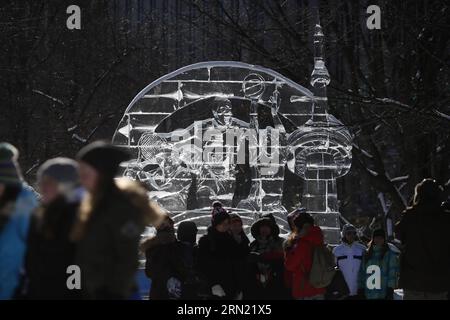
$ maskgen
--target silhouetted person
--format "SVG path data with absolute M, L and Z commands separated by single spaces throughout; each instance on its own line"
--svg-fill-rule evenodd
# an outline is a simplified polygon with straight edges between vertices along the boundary
M 396 235 L 402 244 L 402 251 L 400 261 L 400 287 L 404 289 L 404 300 L 437 300 L 446 299 L 450 283 L 450 238 L 448 234 L 450 227 L 450 217 L 441 205 L 442 189 L 434 179 L 425 179 L 415 187 L 414 204 L 405 210 L 396 226 Z
M 198 229 L 196 225 L 193 221 L 184 221 L 179 224 L 177 230 L 177 237 L 182 249 L 182 259 L 186 270 L 185 274 L 186 274 L 183 284 L 182 293 L 182 299 L 192 300 L 195 299 L 199 299 L 200 289 L 200 285 L 201 285 L 198 273 L 198 247 L 196 243 Z
M 268 216 L 259 219 L 252 225 L 251 230 L 252 235 L 255 240 L 250 245 L 251 258 L 249 260 L 249 266 L 250 272 L 248 289 L 245 298 L 255 300 L 272 300 L 285 299 L 289 296 L 284 286 L 284 262 L 283 239 L 279 237 L 279 228 L 275 221 Z
M 202 237 L 199 242 L 199 270 L 202 276 L 205 280 L 210 291 L 210 297 L 216 299 L 236 299 L 242 294 L 241 289 L 242 284 L 239 283 L 241 270 L 239 268 L 240 264 L 239 257 L 237 253 L 237 246 L 229 231 L 230 229 L 230 217 L 226 210 L 220 206 L 214 206 L 212 214 L 211 225 L 208 229 L 207 234 Z
M 187 271 L 183 257 L 183 251 L 181 243 L 176 239 L 173 220 L 169 216 L 165 216 L 163 220 L 155 225 L 157 231 L 155 236 L 151 236 L 142 242 L 141 249 L 145 253 L 146 259 L 145 272 L 152 282 L 149 296 L 150 300 L 180 299 L 182 295 L 183 284 Z

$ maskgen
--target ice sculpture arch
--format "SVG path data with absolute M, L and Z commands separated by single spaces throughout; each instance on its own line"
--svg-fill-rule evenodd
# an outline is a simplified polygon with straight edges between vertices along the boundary
M 147 183 L 150 189 L 150 197 L 170 212 L 176 223 L 186 220 L 196 221 L 202 233 L 210 222 L 210 205 L 213 200 L 222 201 L 226 207 L 240 214 L 246 230 L 256 217 L 271 212 L 279 224 L 282 233 L 287 233 L 289 229 L 285 217 L 287 212 L 281 204 L 285 167 L 304 178 L 300 166 L 292 165 L 292 161 L 296 161 L 296 151 L 306 146 L 303 132 L 311 131 L 309 125 L 323 99 L 319 99 L 309 90 L 271 69 L 235 61 L 211 61 L 189 65 L 163 76 L 149 84 L 136 95 L 128 106 L 113 137 L 113 144 L 129 149 L 135 159 L 123 165 L 123 174 Z M 278 162 L 267 165 L 259 160 L 252 164 L 236 165 L 232 160 L 241 148 L 222 137 L 230 131 L 266 133 L 269 138 L 275 133 L 278 140 L 271 138 L 258 140 L 255 148 L 251 148 L 251 140 L 245 140 L 245 153 L 251 155 L 256 152 L 258 159 L 266 153 L 279 152 Z M 201 151 L 218 145 L 223 147 L 223 156 L 210 159 L 191 157 L 193 146 Z M 342 154 L 339 161 L 348 163 L 348 148 L 335 148 L 331 154 Z M 220 132 L 212 140 L 205 142 L 202 133 L 212 131 Z M 338 130 L 341 144 L 347 147 L 348 137 L 345 131 Z M 317 215 L 320 224 L 327 223 L 331 216 Z M 326 114 L 327 123 L 340 123 L 330 115 Z M 318 136 L 321 140 L 331 135 L 326 133 Z M 261 175 L 262 169 L 266 169 L 269 174 Z M 323 132 L 336 132 L 332 128 Z M 318 126 L 311 126 L 315 131 Z
M 128 113 L 137 100 L 139 100 L 148 91 L 152 88 L 158 85 L 164 81 L 174 78 L 179 75 L 192 70 L 205 68 L 208 69 L 216 67 L 221 67 L 238 68 L 252 70 L 258 72 L 265 73 L 272 76 L 275 79 L 279 79 L 289 85 L 296 89 L 304 95 L 314 100 L 314 96 L 312 92 L 306 88 L 300 85 L 271 69 L 256 65 L 253 65 L 241 62 L 235 61 L 207 61 L 192 64 L 187 66 L 185 66 L 165 75 L 152 82 L 141 90 L 133 99 L 130 103 L 125 111 L 125 114 Z
M 211 61 L 189 65 L 163 76 L 149 84 L 136 95 L 128 106 L 113 137 L 113 144 L 129 149 L 134 154 L 134 160 L 124 165 L 124 174 L 149 183 L 151 197 L 172 213 L 176 221 L 192 219 L 200 224 L 200 230 L 209 223 L 209 208 L 203 208 L 213 200 L 220 200 L 243 216 L 247 228 L 257 214 L 273 212 L 284 233 L 288 232 L 284 209 L 281 204 L 284 163 L 274 170 L 272 177 L 261 177 L 258 186 L 252 185 L 249 192 L 256 192 L 253 196 L 253 202 L 242 198 L 239 206 L 231 206 L 237 194 L 231 195 L 229 191 L 235 189 L 235 177 L 225 177 L 222 188 L 213 185 L 200 175 L 194 178 L 200 169 L 189 163 L 190 168 L 185 168 L 186 163 L 171 156 L 171 145 L 167 141 L 168 137 L 181 130 L 193 132 L 192 122 L 214 123 L 214 112 L 208 105 L 216 98 L 228 100 L 233 114 L 233 126 L 241 128 L 249 128 L 251 122 L 250 109 L 255 105 L 257 116 L 258 130 L 274 130 L 278 123 L 286 132 L 293 132 L 310 118 L 314 96 L 311 91 L 269 68 L 233 61 Z M 197 199 L 205 199 L 193 210 L 189 203 L 189 194 L 192 190 L 192 183 L 199 184 Z M 275 94 L 278 105 L 275 120 L 271 114 Z M 216 187 L 221 190 L 212 191 Z

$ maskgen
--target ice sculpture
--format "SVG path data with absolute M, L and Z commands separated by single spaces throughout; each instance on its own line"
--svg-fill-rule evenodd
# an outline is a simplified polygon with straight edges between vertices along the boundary
M 311 117 L 311 108 L 314 97 L 310 91 L 270 69 L 238 62 L 218 62 L 199 63 L 185 67 L 162 77 L 144 88 L 130 103 L 113 137 L 113 144 L 129 149 L 134 154 L 134 160 L 124 164 L 124 174 L 147 183 L 152 198 L 173 214 L 176 222 L 192 218 L 203 231 L 210 221 L 210 203 L 215 200 L 220 200 L 233 211 L 240 213 L 244 218 L 246 229 L 251 224 L 255 217 L 267 212 L 273 213 L 285 234 L 289 231 L 285 218 L 286 211 L 281 204 L 286 156 L 287 135 L 295 131 Z
M 323 35 L 321 27 L 316 14 L 317 21 L 314 32 L 314 69 L 311 75 L 311 83 L 315 97 L 312 107 L 312 114 L 310 119 L 289 136 L 288 141 L 292 154 L 287 167 L 305 180 L 302 202 L 309 212 L 314 214 L 314 218 L 324 232 L 326 242 L 330 244 L 338 244 L 340 239 L 340 226 L 337 197 L 336 178 L 341 177 L 350 171 L 351 162 L 352 136 L 346 127 L 338 120 L 327 112 L 327 99 L 326 88 L 330 82 L 330 77 L 323 58 Z
M 210 223 L 210 204 L 217 199 L 231 210 L 240 214 L 244 222 L 244 228 L 248 229 L 255 218 L 265 213 L 272 213 L 280 226 L 282 234 L 289 232 L 282 200 L 285 167 L 305 180 L 302 203 L 325 231 L 327 243 L 337 243 L 339 235 L 339 217 L 337 201 L 336 178 L 343 176 L 349 171 L 351 163 L 351 135 L 341 122 L 327 112 L 326 86 L 331 82 L 323 57 L 323 34 L 319 22 L 316 23 L 314 36 L 315 58 L 311 81 L 314 93 L 270 69 L 238 62 L 213 61 L 190 65 L 162 77 L 144 88 L 130 103 L 113 137 L 113 144 L 129 149 L 134 155 L 134 160 L 123 164 L 123 174 L 146 183 L 150 190 L 150 197 L 159 203 L 171 213 L 176 223 L 186 220 L 195 220 L 201 234 Z

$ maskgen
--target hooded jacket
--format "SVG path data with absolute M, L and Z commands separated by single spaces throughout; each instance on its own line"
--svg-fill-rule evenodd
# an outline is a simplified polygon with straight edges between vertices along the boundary
M 372 257 L 369 258 L 365 255 L 362 262 L 358 279 L 358 287 L 364 290 L 364 294 L 367 299 L 387 299 L 388 292 L 387 288 L 395 289 L 397 287 L 398 273 L 398 255 L 388 246 L 389 248 L 382 257 L 382 248 L 374 247 Z M 380 287 L 371 288 L 367 286 L 367 281 L 370 277 L 375 280 L 368 283 L 377 283 L 375 278 L 377 275 L 374 266 L 378 266 L 380 279 L 379 283 Z
M 326 292 L 325 288 L 315 288 L 310 285 L 308 278 L 309 273 L 312 267 L 313 250 L 314 246 L 324 245 L 323 235 L 321 229 L 317 226 L 311 226 L 311 227 L 306 235 L 299 238 L 293 247 L 286 251 L 285 262 L 285 269 L 290 272 L 292 281 L 292 296 L 295 298 L 301 298 L 310 297 L 323 294 Z
M 253 224 L 251 228 L 252 235 L 255 240 L 250 245 L 250 254 L 252 258 L 249 261 L 249 267 L 250 277 L 249 286 L 246 298 L 258 300 L 265 299 L 286 299 L 288 296 L 284 286 L 284 262 L 283 239 L 279 237 L 279 227 L 268 217 L 260 219 Z M 264 240 L 260 238 L 259 231 L 260 227 L 264 224 L 270 226 L 272 233 L 269 238 Z
M 149 296 L 151 300 L 172 299 L 176 299 L 181 297 L 181 290 L 178 295 L 168 291 L 168 282 L 171 277 L 177 280 L 180 285 L 179 289 L 182 290 L 181 285 L 186 276 L 187 269 L 184 264 L 183 253 L 183 246 L 176 238 L 173 230 L 164 230 L 157 232 L 156 236 L 147 238 L 141 245 L 141 249 L 145 254 L 146 258 L 145 271 L 146 275 L 151 279 L 152 283 Z
M 8 221 L 0 232 L 0 300 L 11 299 L 14 295 L 20 283 L 21 273 L 23 267 L 25 254 L 27 247 L 27 237 L 31 215 L 38 203 L 34 192 L 28 186 L 23 185 L 21 190 L 15 202 L 12 206 L 11 213 Z

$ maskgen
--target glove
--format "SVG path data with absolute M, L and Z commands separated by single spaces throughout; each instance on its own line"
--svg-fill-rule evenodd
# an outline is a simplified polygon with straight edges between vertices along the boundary
M 168 279 L 167 284 L 167 290 L 170 298 L 173 299 L 179 299 L 181 296 L 182 291 L 181 286 L 181 282 L 176 278 L 172 277 Z
M 388 286 L 386 296 L 386 300 L 393 300 L 394 298 L 394 290 L 393 288 L 389 288 Z
M 226 295 L 223 289 L 220 285 L 214 285 L 211 289 L 212 295 L 220 297 L 225 297 Z

